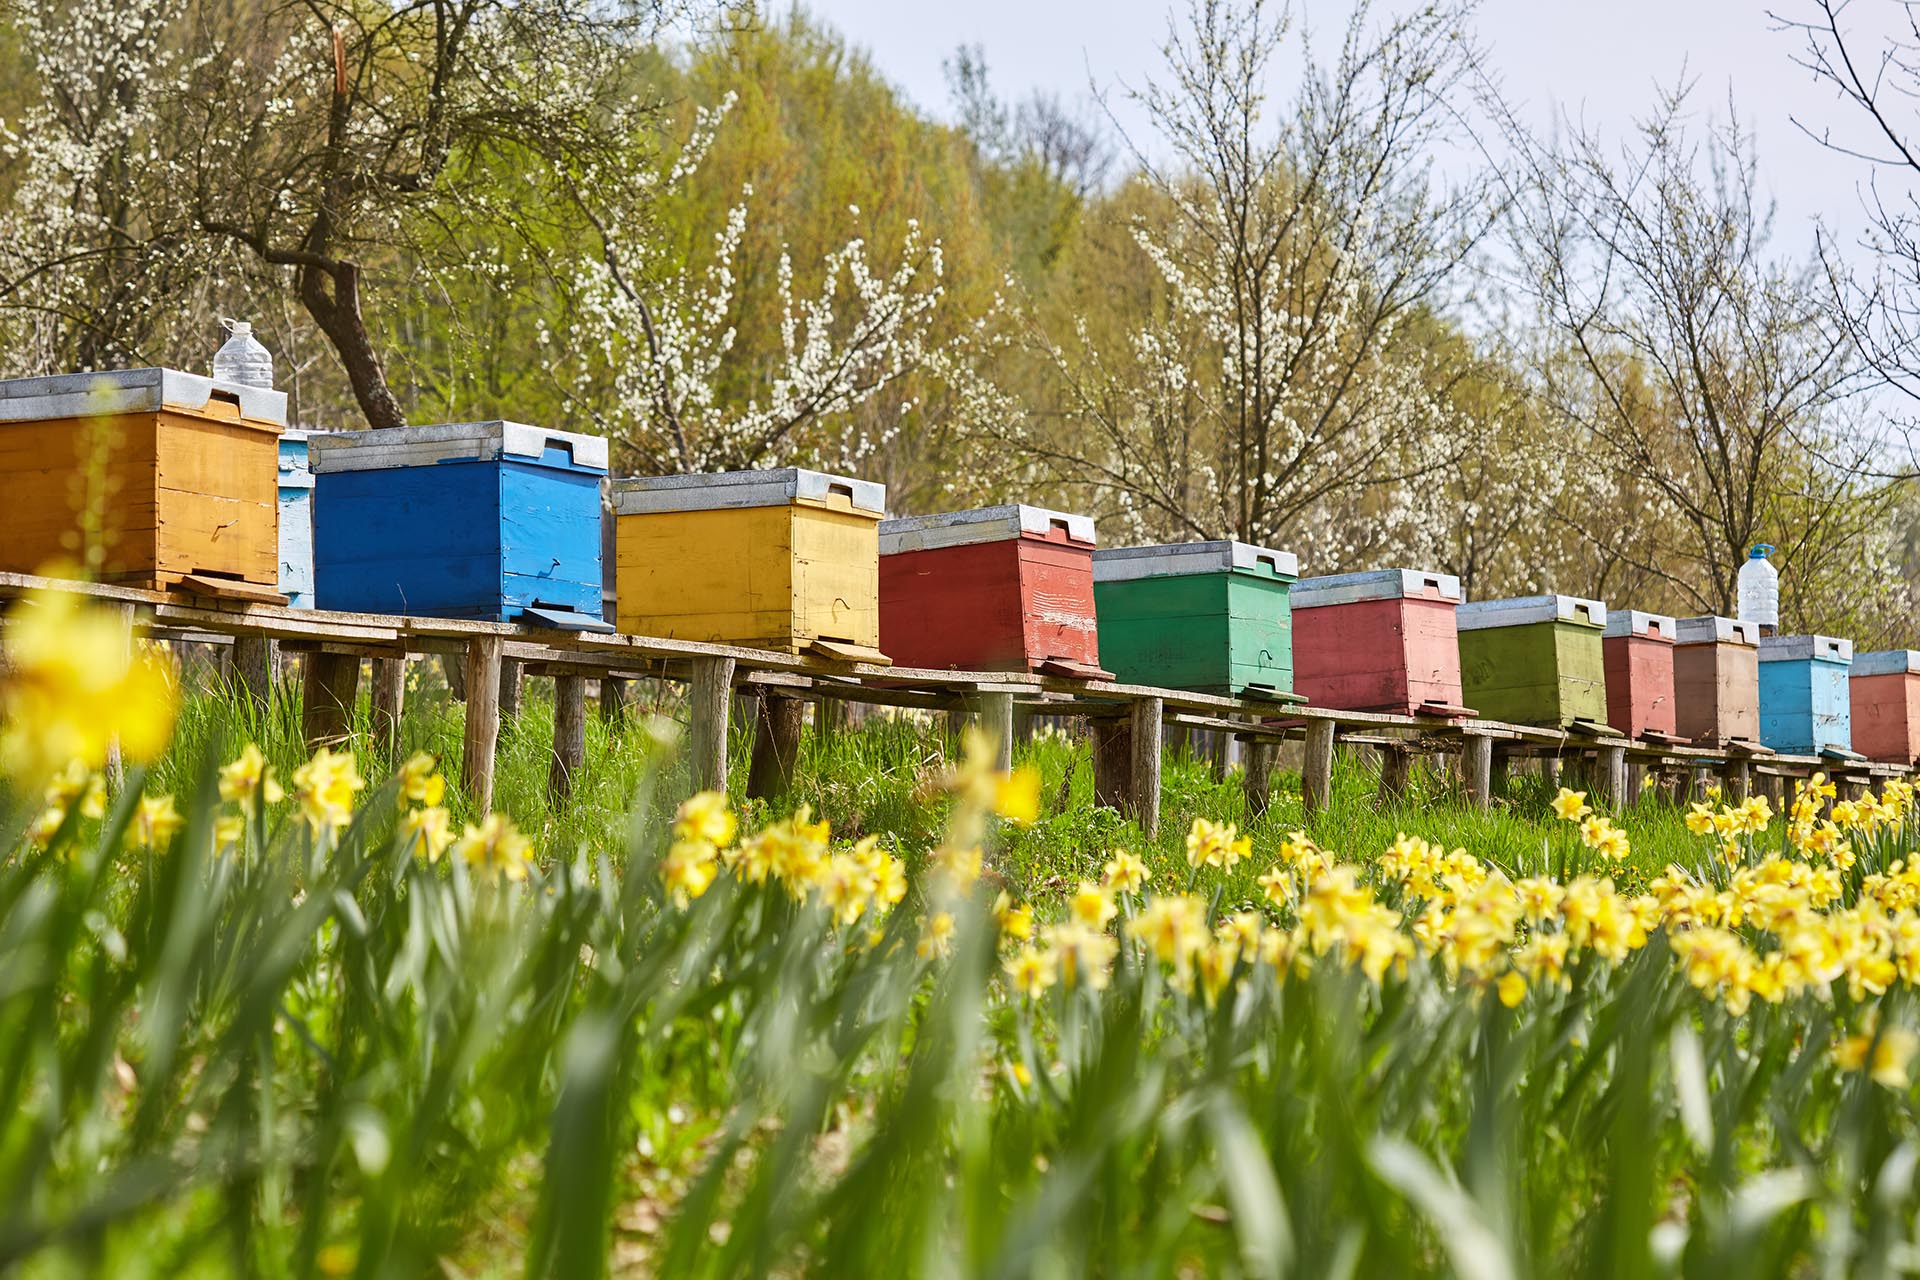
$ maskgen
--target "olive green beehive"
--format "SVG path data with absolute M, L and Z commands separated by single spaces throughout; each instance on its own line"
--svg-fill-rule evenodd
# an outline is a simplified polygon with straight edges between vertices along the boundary
M 1456 612 L 1464 699 L 1484 717 L 1510 723 L 1565 728 L 1579 724 L 1606 725 L 1607 708 L 1602 637 L 1607 612 L 1601 602 L 1560 595 L 1464 603 Z

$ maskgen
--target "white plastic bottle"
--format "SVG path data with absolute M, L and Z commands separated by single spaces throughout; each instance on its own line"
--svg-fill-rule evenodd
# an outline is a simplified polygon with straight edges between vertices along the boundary
M 222 318 L 221 323 L 230 336 L 213 356 L 212 372 L 214 380 L 270 389 L 273 385 L 273 363 L 269 351 L 252 336 L 250 322 Z
M 1739 617 L 1759 624 L 1763 634 L 1770 635 L 1777 631 L 1779 612 L 1778 572 L 1767 557 L 1776 549 L 1770 544 L 1758 544 L 1751 549 L 1750 556 L 1737 575 L 1737 589 Z

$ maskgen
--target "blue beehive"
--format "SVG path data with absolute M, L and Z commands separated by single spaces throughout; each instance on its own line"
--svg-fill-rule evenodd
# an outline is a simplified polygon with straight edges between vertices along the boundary
M 1852 641 L 1816 635 L 1762 637 L 1759 647 L 1759 691 L 1761 744 L 1775 751 L 1799 755 L 1851 755 L 1849 671 L 1852 659 Z
M 314 482 L 308 455 L 308 436 L 306 432 L 290 430 L 280 436 L 278 444 L 278 501 L 279 589 L 293 608 L 313 608 L 314 602 L 313 535 L 311 501 Z
M 325 609 L 539 623 L 573 629 L 611 630 L 602 617 L 600 483 L 607 473 L 608 446 L 604 438 L 496 421 L 316 435 L 309 441 L 314 473 L 314 542 L 317 604 Z

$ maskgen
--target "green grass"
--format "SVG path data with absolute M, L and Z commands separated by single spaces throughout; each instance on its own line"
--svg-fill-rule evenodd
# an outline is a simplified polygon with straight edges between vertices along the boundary
M 98 827 L 76 822 L 45 852 L 16 838 L 27 812 L 7 805 L 0 866 L 0 1271 L 37 1276 L 922 1276 L 1891 1274 L 1914 1261 L 1920 1126 L 1914 1095 L 1831 1067 L 1834 1028 L 1915 1023 L 1912 990 L 1803 997 L 1736 1016 L 1695 992 L 1659 939 L 1615 965 L 1580 956 L 1564 990 L 1540 989 L 1514 1010 L 1423 960 L 1377 987 L 1343 963 L 1250 973 L 1215 1007 L 1124 947 L 1106 993 L 1056 988 L 1035 1005 L 1008 995 L 980 902 L 962 909 L 950 959 L 918 958 L 920 889 L 873 936 L 832 927 L 818 907 L 724 877 L 686 912 L 666 901 L 654 865 L 685 776 L 644 718 L 614 730 L 593 722 L 582 786 L 558 813 L 544 796 L 552 711 L 537 683 L 518 722 L 503 731 L 496 797 L 544 851 L 530 885 L 481 883 L 455 862 L 429 867 L 386 842 L 395 807 L 376 770 L 358 822 L 331 848 L 288 821 L 239 858 L 206 853 L 213 765 L 256 738 L 286 776 L 302 757 L 291 706 L 259 722 L 232 696 L 190 699 L 173 752 L 136 783 L 179 795 L 190 829 L 165 853 L 123 850 L 131 791 Z M 1201 887 L 1232 907 L 1292 827 L 1358 858 L 1408 830 L 1522 872 L 1578 848 L 1537 778 L 1519 778 L 1493 813 L 1474 813 L 1424 772 L 1401 803 L 1379 812 L 1368 763 L 1342 759 L 1328 811 L 1304 822 L 1295 778 L 1256 821 L 1251 863 Z M 1086 749 L 1049 737 L 1018 753 L 1042 774 L 1043 818 L 1030 829 L 998 828 L 990 871 L 1048 912 L 1118 844 L 1144 853 L 1161 888 L 1188 883 L 1181 839 L 1191 816 L 1242 817 L 1240 787 L 1184 756 L 1167 760 L 1163 835 L 1149 846 L 1125 819 L 1093 807 Z M 953 746 L 924 724 L 888 721 L 805 743 L 795 793 L 848 837 L 874 833 L 917 865 L 947 831 L 950 803 L 935 787 Z M 1636 843 L 1628 879 L 1702 852 L 1671 809 L 1648 802 L 1625 819 Z M 459 708 L 429 682 L 414 691 L 403 743 L 458 759 Z M 748 744 L 734 742 L 736 788 Z

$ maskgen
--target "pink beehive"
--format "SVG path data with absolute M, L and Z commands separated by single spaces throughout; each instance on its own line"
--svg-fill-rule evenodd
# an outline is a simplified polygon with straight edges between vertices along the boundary
M 1857 655 L 1850 667 L 1849 684 L 1852 749 L 1873 761 L 1911 765 L 1920 760 L 1920 651 L 1892 650 Z
M 1383 570 L 1304 579 L 1294 584 L 1292 594 L 1295 691 L 1306 696 L 1310 705 L 1339 709 L 1450 716 L 1470 714 L 1462 703 L 1460 658 L 1454 612 L 1460 601 L 1459 579 L 1451 575 L 1405 570 Z
M 1609 724 L 1632 738 L 1678 739 L 1675 691 L 1675 656 L 1676 622 L 1672 617 L 1631 610 L 1609 610 L 1602 640 Z

